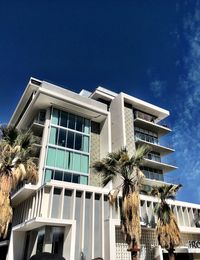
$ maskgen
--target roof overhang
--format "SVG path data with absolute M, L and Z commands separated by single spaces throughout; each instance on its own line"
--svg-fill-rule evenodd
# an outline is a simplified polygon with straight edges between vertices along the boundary
M 30 81 L 9 123 L 9 124 L 13 125 L 17 125 L 17 127 L 22 128 L 30 124 L 33 117 L 37 114 L 38 110 L 45 109 L 49 107 L 56 107 L 85 117 L 97 122 L 101 122 L 105 120 L 109 113 L 106 105 L 96 101 L 89 98 L 84 97 L 76 93 L 67 90 L 46 82 L 43 82 L 41 86 L 36 86 Z M 33 91 L 35 92 L 34 96 L 27 108 L 23 111 Z M 22 112 L 24 112 L 23 115 L 18 124 L 18 120 Z M 30 114 L 32 115 L 30 118 Z
M 100 98 L 105 100 L 108 101 L 112 101 L 118 94 L 112 91 L 106 89 L 102 87 L 98 87 L 90 96 L 90 98 L 96 100 L 100 99 Z
M 159 107 L 147 102 L 131 96 L 127 94 L 123 93 L 122 94 L 125 102 L 133 106 L 133 108 L 140 110 L 144 112 L 152 115 L 156 117 L 157 118 L 157 122 L 169 116 L 169 111 Z
M 31 230 L 45 226 L 51 226 L 64 227 L 68 225 L 72 225 L 76 223 L 75 222 L 74 220 L 66 220 L 51 218 L 36 217 L 27 221 L 17 225 L 13 227 L 13 231 L 27 231 Z

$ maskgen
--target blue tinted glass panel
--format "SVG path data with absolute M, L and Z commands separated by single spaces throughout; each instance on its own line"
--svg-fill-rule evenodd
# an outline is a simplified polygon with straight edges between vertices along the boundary
M 69 152 L 67 151 L 65 151 L 65 160 L 64 167 L 65 169 L 69 169 L 69 164 L 68 166 L 69 160 Z
M 55 167 L 60 168 L 64 168 L 65 158 L 65 151 L 60 149 L 57 149 L 56 154 L 56 158 Z
M 58 110 L 54 108 L 53 107 L 52 118 L 52 123 L 58 125 L 59 123 L 59 110 Z
M 50 134 L 49 143 L 52 144 L 56 145 L 57 143 L 58 132 L 58 128 L 52 127 L 51 128 Z
M 57 180 L 62 181 L 63 176 L 63 172 L 61 171 L 55 171 L 54 178 L 54 180 Z
M 83 136 L 83 151 L 85 152 L 89 152 L 89 137 L 87 136 Z
M 61 146 L 65 147 L 66 145 L 66 130 L 62 129 L 59 129 L 58 144 L 60 146 Z
M 68 169 L 72 170 L 73 168 L 73 152 L 69 152 L 68 155 Z
M 74 152 L 73 159 L 73 170 L 76 171 L 80 172 L 81 170 L 81 154 L 75 153 Z
M 49 147 L 48 150 L 47 156 L 47 160 L 46 164 L 49 166 L 54 166 L 55 164 L 56 153 L 56 149 L 54 148 Z
M 68 128 L 75 129 L 75 115 L 71 114 L 69 114 L 68 121 Z
M 75 183 L 80 183 L 79 178 L 80 180 L 80 176 L 75 174 L 73 174 L 72 178 L 72 182 Z
M 88 173 L 88 169 L 89 159 L 87 155 L 82 155 L 81 158 L 81 172 Z
M 60 116 L 60 125 L 64 127 L 67 127 L 67 125 L 68 113 L 61 111 Z
M 76 129 L 77 131 L 81 131 L 82 133 L 83 129 L 83 118 L 78 116 L 77 115 L 76 122 Z
M 75 148 L 73 149 L 78 150 L 82 150 L 82 135 L 77 133 L 76 132 L 75 141 Z
M 67 147 L 73 149 L 74 147 L 74 133 L 70 131 L 68 131 L 67 140 Z
M 64 175 L 64 179 L 63 180 L 67 182 L 72 182 L 72 174 L 70 173 L 66 173 L 65 171 Z
M 53 171 L 48 169 L 45 171 L 45 176 L 44 183 L 51 181 L 51 180 L 53 177 Z
M 83 121 L 85 121 L 84 128 L 84 133 L 89 134 L 90 132 L 90 120 L 86 119 Z
M 80 176 L 80 183 L 86 185 L 88 184 L 88 177 L 84 176 Z

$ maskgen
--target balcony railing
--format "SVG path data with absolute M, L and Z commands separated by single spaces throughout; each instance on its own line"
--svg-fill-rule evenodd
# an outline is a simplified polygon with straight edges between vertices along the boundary
M 150 152 L 151 153 L 149 153 L 144 157 L 147 159 L 158 162 L 161 162 L 161 158 L 160 155 L 155 154 Z
M 170 127 L 168 123 L 169 122 L 167 122 L 164 120 L 163 120 L 158 124 L 157 119 L 155 116 L 147 114 L 143 112 L 139 111 L 135 111 L 134 114 L 134 119 L 138 119 L 136 118 L 142 119 L 149 122 L 153 123 L 166 128 L 169 128 Z
M 28 184 L 27 180 L 25 180 L 21 182 L 15 187 L 16 188 L 12 191 L 11 196 L 12 197 L 14 195 L 21 189 L 26 185 L 24 184 Z
M 159 142 L 158 138 L 152 136 L 142 133 L 136 132 L 135 135 L 136 140 L 138 139 L 143 140 L 147 142 L 155 144 L 159 144 Z
M 152 115 L 150 115 L 140 111 L 135 111 L 134 114 L 135 119 L 136 118 L 140 118 L 147 121 L 152 122 L 154 123 L 156 119 L 156 117 Z

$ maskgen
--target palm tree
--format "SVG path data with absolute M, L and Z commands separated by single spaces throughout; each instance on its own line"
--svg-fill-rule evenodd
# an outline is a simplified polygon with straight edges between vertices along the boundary
M 159 244 L 163 248 L 164 248 L 168 251 L 169 257 L 170 260 L 174 260 L 175 259 L 174 252 L 174 248 L 180 245 L 181 241 L 181 236 L 179 228 L 174 214 L 172 210 L 166 200 L 169 199 L 175 199 L 176 192 L 177 192 L 182 185 L 178 184 L 180 185 L 166 185 L 159 187 L 153 187 L 151 193 L 151 195 L 156 196 L 159 198 L 159 203 L 157 204 L 155 208 L 155 212 L 157 213 L 158 218 L 156 230 L 157 235 Z
M 124 234 L 126 243 L 128 244 L 128 251 L 131 251 L 132 259 L 137 259 L 137 251 L 139 251 L 140 247 L 141 230 L 140 223 L 140 211 L 139 213 L 140 201 L 139 192 L 141 183 L 144 177 L 144 175 L 139 168 L 144 157 L 149 151 L 149 148 L 146 146 L 140 146 L 136 151 L 133 156 L 129 156 L 128 152 L 126 148 L 122 148 L 120 151 L 116 152 L 109 153 L 107 157 L 101 160 L 94 163 L 93 168 L 102 175 L 102 185 L 105 186 L 111 181 L 114 181 L 117 177 L 121 179 L 120 185 L 110 191 L 108 195 L 109 201 L 111 205 L 113 205 L 118 202 L 117 197 L 121 189 L 122 191 L 122 200 L 120 205 L 121 217 L 121 229 Z
M 35 160 L 34 153 L 34 144 L 36 140 L 30 131 L 22 132 L 13 127 L 2 127 L 1 125 L 0 130 L 0 187 L 0 237 L 5 238 L 7 235 L 8 227 L 12 220 L 12 208 L 10 203 L 10 199 L 11 193 L 16 186 L 21 182 L 25 180 L 33 184 L 36 184 L 38 180 L 38 173 L 36 165 L 34 161 Z

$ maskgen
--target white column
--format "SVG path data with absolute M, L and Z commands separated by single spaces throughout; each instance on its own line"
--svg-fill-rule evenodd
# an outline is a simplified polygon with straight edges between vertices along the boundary
M 46 148 L 48 141 L 48 135 L 50 123 L 50 116 L 51 116 L 50 112 L 50 108 L 47 108 L 46 113 L 46 117 L 44 126 L 42 139 L 41 144 L 40 156 L 39 161 L 39 178 L 38 185 L 39 187 L 42 183 L 43 179 L 43 168 L 45 164 L 46 152 Z

